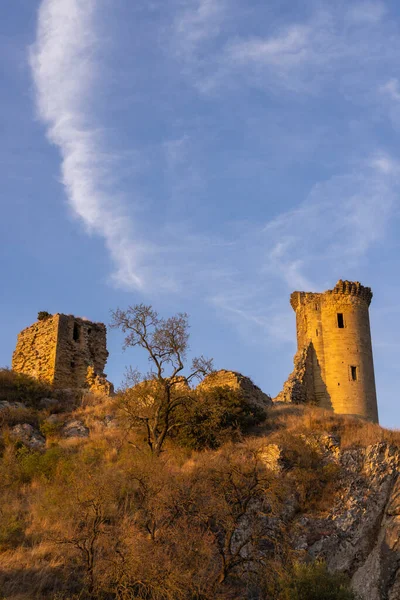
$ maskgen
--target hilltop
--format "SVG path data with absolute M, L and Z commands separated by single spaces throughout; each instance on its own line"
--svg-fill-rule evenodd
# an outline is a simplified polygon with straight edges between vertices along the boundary
M 170 437 L 159 457 L 151 454 L 141 429 L 134 429 L 124 413 L 123 394 L 114 397 L 55 395 L 45 385 L 9 371 L 0 372 L 1 406 L 1 472 L 2 516 L 0 528 L 0 586 L 6 600 L 95 598 L 198 599 L 258 598 L 283 599 L 351 598 L 396 600 L 400 594 L 399 551 L 399 497 L 400 435 L 365 421 L 309 406 L 254 404 L 238 390 L 222 386 L 190 392 L 195 408 L 181 433 Z

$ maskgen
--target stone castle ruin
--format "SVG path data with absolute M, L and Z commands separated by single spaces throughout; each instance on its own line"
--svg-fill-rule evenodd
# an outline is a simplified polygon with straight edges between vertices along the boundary
M 291 294 L 290 303 L 296 314 L 297 337 L 298 349 L 294 359 L 295 368 L 284 385 L 283 390 L 275 400 L 294 403 L 310 402 L 338 413 L 360 416 L 374 422 L 378 422 L 378 415 L 372 349 L 369 316 L 369 307 L 372 297 L 371 288 L 362 286 L 359 282 L 339 281 L 333 289 L 322 293 L 301 292 L 296 291 Z
M 339 280 L 334 288 L 323 293 L 292 292 L 290 302 L 296 314 L 298 350 L 294 358 L 294 370 L 273 402 L 311 403 L 338 413 L 360 416 L 373 422 L 378 422 L 378 415 L 369 316 L 369 307 L 372 297 L 371 289 L 356 282 Z M 113 386 L 106 378 L 104 370 L 108 355 L 106 344 L 106 328 L 104 324 L 91 322 L 71 315 L 42 313 L 38 321 L 20 333 L 12 361 L 12 370 L 46 381 L 56 389 L 82 389 L 109 395 L 113 393 Z M 239 391 L 256 403 L 265 407 L 272 404 L 272 400 L 247 378 L 238 373 L 222 370 L 207 376 L 200 387 L 227 386 Z
M 21 332 L 18 336 L 17 345 L 12 357 L 12 370 L 19 372 L 47 382 L 56 389 L 87 389 L 93 392 L 108 394 L 113 393 L 112 384 L 107 381 L 104 370 L 108 355 L 106 344 L 106 326 L 101 323 L 94 323 L 84 319 L 62 314 L 49 315 L 45 312 L 41 319 Z

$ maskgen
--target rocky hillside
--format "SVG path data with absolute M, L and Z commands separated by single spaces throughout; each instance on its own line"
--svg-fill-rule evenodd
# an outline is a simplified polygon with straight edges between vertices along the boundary
M 204 385 L 193 393 L 191 408 L 185 407 L 186 421 L 170 436 L 160 457 L 152 456 L 143 441 L 143 432 L 128 419 L 123 395 L 115 398 L 52 396 L 51 391 L 3 372 L 0 378 L 0 414 L 1 436 L 0 479 L 1 509 L 0 536 L 0 589 L 5 600 L 99 598 L 104 599 L 201 600 L 227 599 L 326 600 L 397 600 L 400 596 L 400 478 L 400 435 L 354 418 L 341 417 L 307 406 L 275 405 L 256 387 L 257 410 L 252 412 L 253 400 L 230 385 Z M 212 437 L 203 434 L 206 428 L 214 428 Z M 253 390 L 246 377 L 244 389 Z M 233 373 L 236 383 L 243 377 Z

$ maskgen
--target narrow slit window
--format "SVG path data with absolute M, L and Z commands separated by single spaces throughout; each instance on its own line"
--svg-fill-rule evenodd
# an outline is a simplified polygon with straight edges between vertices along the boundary
M 350 369 L 351 373 L 351 377 L 352 381 L 357 381 L 358 377 L 357 376 L 357 367 L 355 366 L 351 366 Z
M 79 341 L 80 335 L 80 328 L 78 324 L 76 323 L 74 323 L 73 334 L 73 340 L 75 341 Z
M 343 313 L 337 313 L 337 322 L 338 328 L 344 328 L 344 320 Z
M 319 333 L 317 328 L 316 331 L 316 335 L 318 338 Z

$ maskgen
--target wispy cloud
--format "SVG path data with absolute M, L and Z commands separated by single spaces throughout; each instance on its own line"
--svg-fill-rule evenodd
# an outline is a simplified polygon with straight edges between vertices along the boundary
M 388 95 L 389 97 L 397 102 L 400 101 L 400 84 L 398 79 L 396 78 L 390 78 L 385 84 L 380 87 L 380 91 L 383 93 Z
M 298 278 L 300 285 L 307 284 L 306 273 L 322 273 L 317 266 L 324 262 L 329 273 L 352 272 L 362 257 L 377 242 L 383 238 L 399 189 L 400 169 L 395 160 L 388 155 L 377 154 L 354 172 L 344 175 L 335 176 L 325 182 L 316 184 L 305 201 L 294 209 L 280 215 L 266 225 L 265 232 L 276 241 L 270 254 L 270 264 L 276 272 L 280 266 L 280 271 L 289 284 L 293 285 Z
M 174 22 L 174 34 L 178 37 L 181 48 L 185 53 L 193 51 L 202 43 L 218 35 L 220 31 L 220 27 L 225 5 L 224 0 L 186 0 L 183 4 L 183 8 L 177 12 Z
M 181 47 L 191 39 L 190 51 L 180 55 L 186 66 L 186 71 L 197 89 L 209 94 L 229 85 L 243 86 L 243 79 L 252 84 L 271 91 L 277 88 L 311 94 L 319 92 L 326 84 L 338 77 L 348 89 L 357 90 L 361 97 L 373 78 L 377 82 L 382 73 L 376 70 L 376 64 L 394 65 L 400 45 L 396 27 L 390 19 L 385 4 L 379 1 L 356 2 L 348 6 L 325 2 L 317 3 L 318 7 L 309 17 L 273 28 L 265 27 L 267 34 L 249 37 L 239 28 L 233 34 L 227 26 L 228 15 L 235 11 L 239 12 L 235 17 L 240 20 L 240 3 L 224 11 L 218 2 L 213 3 L 203 0 L 200 4 L 188 4 L 179 21 L 182 25 L 176 29 L 177 45 Z M 217 42 L 209 48 L 209 39 L 217 37 Z M 364 70 L 364 76 L 360 78 L 360 69 Z
M 224 282 L 224 286 L 209 299 L 227 320 L 240 320 L 245 331 L 260 329 L 269 337 L 286 341 L 290 339 L 291 323 L 288 319 L 286 306 L 274 305 L 277 289 L 282 298 L 295 289 L 309 291 L 318 291 L 334 284 L 336 278 L 358 278 L 360 263 L 375 245 L 384 240 L 389 223 L 393 215 L 400 189 L 400 166 L 394 158 L 385 153 L 378 153 L 371 158 L 360 163 L 354 171 L 332 177 L 327 181 L 316 184 L 303 202 L 266 223 L 261 230 L 255 226 L 248 231 L 237 248 L 237 271 L 231 279 Z M 241 256 L 251 246 L 251 256 L 247 252 L 245 262 L 241 262 Z
M 89 231 L 102 236 L 116 266 L 115 279 L 120 283 L 137 287 L 143 287 L 143 280 L 139 272 L 139 262 L 146 249 L 143 244 L 135 241 L 132 224 L 126 214 L 122 197 L 116 191 L 116 181 L 113 175 L 118 157 L 105 148 L 101 127 L 95 122 L 91 113 L 91 106 L 99 76 L 99 71 L 96 61 L 96 52 L 99 42 L 96 36 L 96 0 L 43 0 L 39 9 L 36 41 L 31 49 L 30 58 L 35 87 L 39 117 L 46 126 L 49 140 L 59 148 L 62 158 L 62 177 L 69 203 L 75 215 L 80 218 Z
M 198 226 L 185 205 L 190 195 L 210 183 L 204 180 L 195 156 L 205 149 L 180 114 L 178 135 L 160 136 L 156 143 L 165 169 L 157 163 L 151 167 L 164 175 L 162 204 L 153 206 L 163 214 L 154 225 L 150 214 L 144 234 L 139 235 L 140 225 L 131 218 L 115 174 L 120 156 L 110 149 L 100 123 L 96 122 L 93 99 L 101 86 L 99 82 L 100 69 L 97 57 L 96 0 L 43 0 L 39 12 L 37 39 L 30 53 L 39 115 L 46 126 L 49 140 L 59 148 L 62 158 L 62 176 L 70 207 L 90 231 L 102 237 L 116 266 L 114 278 L 118 285 L 127 288 L 153 289 L 192 294 L 212 304 L 217 310 L 247 327 L 262 329 L 270 336 L 288 339 L 285 312 L 275 308 L 276 286 L 285 294 L 294 288 L 312 290 L 325 286 L 324 274 L 329 272 L 329 286 L 335 276 L 350 277 L 356 272 L 359 261 L 384 235 L 399 189 L 399 168 L 397 160 L 385 152 L 372 153 L 371 159 L 360 161 L 354 171 L 343 165 L 335 166 L 336 174 L 316 176 L 310 192 L 290 209 L 285 208 L 273 219 L 261 221 L 259 211 L 254 217 L 250 210 L 247 223 L 235 223 L 235 205 L 225 222 Z M 320 11 L 304 23 L 293 23 L 263 37 L 226 36 L 224 30 L 225 4 L 209 0 L 187 0 L 174 20 L 174 31 L 181 54 L 191 76 L 206 86 L 211 76 L 215 85 L 239 72 L 242 78 L 255 77 L 256 85 L 273 87 L 277 83 L 287 90 L 319 92 L 321 82 L 342 70 L 351 79 L 368 53 L 369 41 L 365 33 L 386 17 L 378 2 L 355 5 L 351 15 L 338 16 L 330 10 Z M 369 58 L 368 68 L 382 60 L 388 51 L 381 36 Z M 400 94 L 397 80 L 388 78 L 384 92 L 393 95 Z M 203 52 L 208 43 L 218 38 L 218 52 Z M 203 193 L 201 209 L 207 214 L 207 197 Z M 301 138 L 298 154 L 304 153 L 304 142 Z M 353 24 L 347 28 L 343 24 L 343 17 Z M 246 146 L 251 158 L 253 149 Z M 227 130 L 234 125 L 229 120 Z

